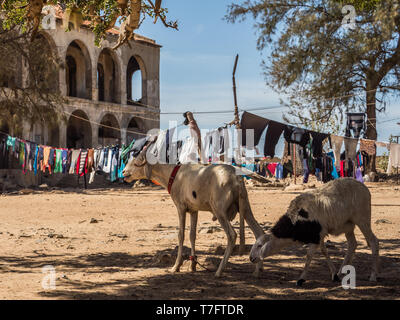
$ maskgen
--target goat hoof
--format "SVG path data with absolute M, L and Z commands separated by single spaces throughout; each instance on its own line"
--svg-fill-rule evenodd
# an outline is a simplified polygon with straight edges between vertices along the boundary
M 336 273 L 333 277 L 332 281 L 335 282 L 340 282 L 340 279 L 338 275 Z
M 296 284 L 296 286 L 301 287 L 306 280 L 302 279 L 299 279 Z
M 170 273 L 176 273 L 180 271 L 180 269 L 178 268 L 174 268 L 176 267 L 170 269 Z

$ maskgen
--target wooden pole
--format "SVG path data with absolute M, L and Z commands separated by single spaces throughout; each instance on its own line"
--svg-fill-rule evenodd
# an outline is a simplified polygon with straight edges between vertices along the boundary
M 293 166 L 294 180 L 294 184 L 296 184 L 297 180 L 297 171 L 296 154 L 296 146 L 297 145 L 293 144 Z
M 189 125 L 191 130 L 191 134 L 193 137 L 195 133 L 197 137 L 198 147 L 198 152 L 202 163 L 205 163 L 203 158 L 202 155 L 202 151 L 201 134 L 200 130 L 198 127 L 196 120 L 195 120 L 192 112 L 188 111 L 186 112 L 186 116 L 189 122 Z
M 237 67 L 239 55 L 237 53 L 235 60 L 233 72 L 232 77 L 233 86 L 234 104 L 234 121 L 236 129 L 238 130 L 240 129 L 239 114 L 237 100 L 236 84 L 235 75 Z M 245 251 L 245 223 L 244 218 L 242 215 L 238 215 L 240 216 L 240 225 L 239 234 L 240 238 L 239 251 L 239 255 L 243 255 Z M 241 155 L 241 144 L 238 138 L 238 143 L 237 148 L 238 152 L 235 160 L 238 165 L 242 164 L 241 163 L 240 159 Z

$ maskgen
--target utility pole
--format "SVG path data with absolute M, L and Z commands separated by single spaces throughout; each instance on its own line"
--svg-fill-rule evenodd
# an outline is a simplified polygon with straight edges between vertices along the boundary
M 239 134 L 240 125 L 239 118 L 239 114 L 237 101 L 236 82 L 235 77 L 238 61 L 239 56 L 237 53 L 235 60 L 233 72 L 232 77 L 233 86 L 234 106 L 234 123 L 238 134 Z M 245 251 L 245 226 L 244 217 L 241 215 L 239 215 L 240 221 L 240 227 L 239 232 L 240 238 L 239 251 L 239 255 L 243 255 Z M 238 143 L 237 148 L 238 151 L 235 160 L 238 165 L 241 165 L 241 160 L 239 160 L 241 157 L 241 145 L 240 140 L 238 135 L 237 143 Z

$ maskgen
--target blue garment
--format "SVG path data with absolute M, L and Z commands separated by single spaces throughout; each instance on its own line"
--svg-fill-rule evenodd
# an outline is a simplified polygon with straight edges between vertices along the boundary
M 331 174 L 334 179 L 338 179 L 339 177 L 339 175 L 335 166 L 335 159 L 334 154 L 333 152 L 329 152 L 328 154 L 327 152 L 327 156 L 331 158 L 332 160 L 332 166 L 333 168 Z
M 308 163 L 307 159 L 303 159 L 303 183 L 307 183 L 309 178 L 309 170 Z
M 120 165 L 118 172 L 118 178 L 122 179 L 124 178 L 123 171 L 125 168 L 125 164 L 123 160 L 122 162 L 121 160 Z
M 283 165 L 280 163 L 279 163 L 276 168 L 275 175 L 277 179 L 283 179 Z
M 34 160 L 33 167 L 35 176 L 37 173 L 37 164 L 38 160 L 39 148 L 37 145 L 36 147 Z
M 62 150 L 62 172 L 63 174 L 67 173 L 67 167 L 68 151 L 66 150 Z

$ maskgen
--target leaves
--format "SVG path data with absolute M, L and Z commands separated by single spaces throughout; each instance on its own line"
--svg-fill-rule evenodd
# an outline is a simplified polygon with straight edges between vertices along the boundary
M 32 32 L 30 24 L 32 24 L 33 16 L 38 19 L 34 23 L 41 22 L 42 16 L 37 14 L 32 16 L 32 4 L 38 1 L 51 5 L 58 5 L 64 10 L 68 8 L 78 10 L 82 16 L 82 20 L 90 21 L 90 26 L 96 37 L 95 44 L 99 45 L 102 39 L 104 39 L 109 29 L 114 27 L 115 23 L 119 20 L 124 20 L 133 14 L 132 9 L 132 3 L 135 2 L 141 4 L 141 11 L 143 15 L 142 19 L 148 17 L 152 18 L 159 17 L 164 26 L 169 28 L 178 29 L 177 21 L 168 21 L 167 18 L 168 9 L 161 7 L 161 1 L 159 0 L 154 4 L 152 0 L 111 0 L 65 0 L 61 1 L 51 0 L 3 0 L 1 3 L 1 12 L 4 16 L 3 27 L 6 28 L 12 25 L 19 25 L 21 32 Z
M 234 3 L 229 6 L 225 20 L 234 23 L 251 16 L 254 20 L 258 36 L 257 47 L 260 51 L 270 50 L 263 61 L 262 66 L 267 84 L 280 93 L 285 94 L 289 97 L 289 112 L 285 116 L 285 120 L 292 122 L 297 121 L 308 127 L 329 125 L 336 119 L 341 119 L 346 111 L 367 111 L 370 119 L 368 135 L 376 136 L 376 125 L 375 104 L 384 103 L 388 93 L 398 90 L 398 77 L 400 70 L 400 14 L 398 1 L 380 0 L 361 1 L 357 0 L 344 1 L 314 0 L 284 0 L 276 1 L 258 0 L 254 1 L 246 0 L 240 4 Z M 356 29 L 343 28 L 343 15 L 341 11 L 343 4 L 353 4 L 356 9 Z

